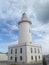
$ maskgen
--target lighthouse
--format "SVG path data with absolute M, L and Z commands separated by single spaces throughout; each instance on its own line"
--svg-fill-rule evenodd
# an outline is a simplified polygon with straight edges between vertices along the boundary
M 24 44 L 27 43 L 25 44 L 29 43 L 28 44 L 32 43 L 32 41 L 31 30 L 30 31 L 31 27 L 31 20 L 30 22 L 27 16 L 25 12 L 24 14 L 23 12 L 21 20 L 18 22 L 19 32 L 19 37 L 18 41 L 20 44 Z
M 42 50 L 41 46 L 38 45 L 33 43 L 32 40 L 32 34 L 30 28 L 31 30 L 31 22 L 28 18 L 26 14 L 27 13 L 23 13 L 21 19 L 18 23 L 19 32 L 18 39 L 18 44 L 16 44 L 12 43 L 15 45 L 12 45 L 8 46 L 8 59 L 9 63 L 13 64 L 14 63 L 19 63 L 20 64 L 21 63 L 28 64 L 33 63 L 37 63 L 42 62 Z M 23 65 L 24 64 L 22 64 L 22 65 Z

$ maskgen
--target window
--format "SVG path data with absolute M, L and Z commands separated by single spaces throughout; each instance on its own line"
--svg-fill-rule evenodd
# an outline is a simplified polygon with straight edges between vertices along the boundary
M 38 49 L 38 53 L 40 53 L 39 47 Z
M 17 49 L 15 49 L 15 53 L 17 53 Z
M 13 51 L 11 48 L 11 53 L 12 55 L 12 51 Z
M 40 60 L 40 55 L 39 58 Z
M 31 56 L 31 60 L 33 60 L 33 56 Z
M 35 60 L 37 63 L 37 56 L 35 56 Z
M 12 60 L 12 56 L 11 55 L 10 60 Z
M 15 62 L 17 62 L 17 57 L 15 57 Z
M 20 48 L 20 53 L 22 53 L 22 48 Z
M 31 49 L 31 54 L 33 51 L 31 47 Z
M 34 50 L 36 54 L 36 47 Z
M 20 56 L 20 60 L 22 61 L 22 56 Z

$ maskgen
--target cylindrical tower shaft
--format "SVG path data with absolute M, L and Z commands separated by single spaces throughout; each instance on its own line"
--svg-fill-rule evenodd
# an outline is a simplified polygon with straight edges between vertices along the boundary
M 18 23 L 19 29 L 19 38 L 18 42 L 21 44 L 27 43 L 31 43 L 32 42 L 32 38 L 30 30 L 30 27 L 31 23 L 28 19 L 25 13 L 22 15 L 22 18 L 20 22 Z

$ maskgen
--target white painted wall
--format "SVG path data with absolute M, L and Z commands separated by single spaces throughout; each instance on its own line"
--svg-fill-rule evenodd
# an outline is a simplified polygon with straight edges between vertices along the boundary
M 36 62 L 35 60 L 35 56 L 37 56 L 37 62 L 39 61 L 42 61 L 42 51 L 40 47 L 39 46 L 37 47 L 35 46 L 34 48 L 33 44 L 32 46 L 27 46 L 27 63 L 34 62 Z M 31 47 L 33 49 L 33 53 L 31 53 Z M 40 49 L 40 53 L 38 53 L 38 48 L 40 48 L 39 51 Z M 33 60 L 31 60 L 31 56 L 33 56 Z M 36 54 L 34 49 L 35 47 L 36 49 Z M 40 55 L 40 59 L 38 58 Z
M 32 38 L 30 30 L 30 23 L 28 22 L 22 22 L 24 23 L 20 23 L 19 26 L 19 39 L 18 39 L 20 44 L 23 43 L 27 42 L 26 43 L 32 42 Z
M 15 63 L 15 55 L 17 58 L 17 62 L 21 62 L 26 62 L 26 46 L 15 46 L 17 47 L 9 48 L 8 59 L 10 61 L 14 61 Z M 20 48 L 22 48 L 22 53 L 20 53 Z M 13 49 L 13 54 L 11 54 L 11 49 Z M 17 54 L 15 54 L 15 49 L 17 49 Z M 23 60 L 22 58 L 22 61 L 20 60 L 20 56 L 22 56 Z M 11 55 L 13 58 L 13 60 L 10 60 Z
M 8 57 L 9 61 L 15 62 L 15 55 L 17 58 L 17 62 L 22 62 L 26 63 L 35 62 L 35 56 L 37 56 L 37 63 L 38 61 L 42 61 L 42 51 L 40 47 L 41 46 L 33 46 L 32 44 L 32 47 L 30 43 L 30 45 L 24 45 L 26 44 L 22 45 L 18 46 L 20 45 L 18 45 L 14 47 L 9 47 L 9 52 Z M 17 54 L 15 54 L 15 50 L 17 47 Z M 20 52 L 20 48 L 22 48 L 22 55 Z M 9 53 L 11 52 L 11 49 L 13 49 L 13 54 Z M 31 53 L 31 47 L 33 49 L 33 53 Z M 40 53 L 38 53 L 38 47 L 40 49 Z M 12 55 L 13 59 L 11 61 L 10 58 Z M 22 61 L 20 60 L 20 56 L 22 56 Z M 36 48 L 36 52 L 35 54 L 34 48 Z M 31 56 L 33 56 L 33 60 L 31 60 Z M 40 56 L 40 60 L 38 57 L 38 56 Z
M 8 55 L 4 53 L 0 53 L 0 61 L 8 61 Z

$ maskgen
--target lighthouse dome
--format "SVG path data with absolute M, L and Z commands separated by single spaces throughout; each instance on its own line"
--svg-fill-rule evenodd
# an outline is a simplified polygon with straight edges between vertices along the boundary
M 31 24 L 31 20 L 30 22 L 27 16 L 25 12 L 24 14 L 23 12 L 21 20 L 17 23 L 19 24 L 23 22 L 27 22 Z

